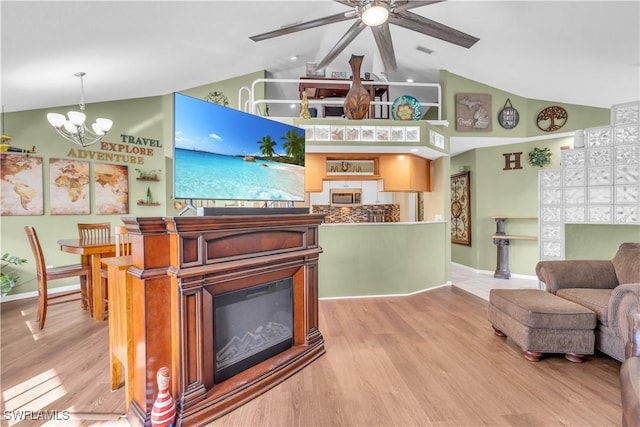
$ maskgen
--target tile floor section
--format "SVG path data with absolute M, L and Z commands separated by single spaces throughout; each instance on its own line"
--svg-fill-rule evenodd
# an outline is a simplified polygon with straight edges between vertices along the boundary
M 539 283 L 536 277 L 523 276 L 513 277 L 509 279 L 497 279 L 493 277 L 493 271 L 478 271 L 469 267 L 453 263 L 451 265 L 451 279 L 452 285 L 463 289 L 488 301 L 490 289 L 498 288 L 501 289 L 539 289 Z

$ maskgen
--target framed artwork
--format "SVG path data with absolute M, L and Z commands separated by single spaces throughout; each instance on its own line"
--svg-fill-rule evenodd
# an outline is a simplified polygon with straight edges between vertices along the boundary
M 330 139 L 330 126 L 328 125 L 316 125 L 315 128 L 315 140 L 318 141 L 329 141 Z
M 456 131 L 492 131 L 492 107 L 490 94 L 482 94 L 463 93 L 455 95 L 456 113 Z
M 470 172 L 466 171 L 458 174 L 452 175 L 450 179 L 451 181 L 451 242 L 457 244 L 471 246 L 471 229 L 470 206 Z
M 342 126 L 330 125 L 330 139 L 333 141 L 341 141 L 345 140 L 345 126 Z
M 364 141 L 374 141 L 375 139 L 375 126 L 361 126 L 361 140 Z
M 390 127 L 386 126 L 376 126 L 376 141 L 389 141 L 390 139 Z
M 407 126 L 405 129 L 406 133 L 405 138 L 407 142 L 420 142 L 420 127 L 418 126 Z
M 357 141 L 361 139 L 360 134 L 360 126 L 351 126 L 347 125 L 345 129 L 345 140 L 350 141 Z
M 313 125 L 300 125 L 299 127 L 305 130 L 305 141 L 311 141 L 315 140 L 315 134 L 314 129 L 315 129 Z
M 0 215 L 7 216 L 34 215 L 44 215 L 43 186 L 43 171 L 42 158 L 24 155 L 8 154 L 2 153 L 0 157 Z
M 391 140 L 394 141 L 401 142 L 405 141 L 405 128 L 404 126 L 401 126 L 397 127 L 391 127 Z
M 49 161 L 49 183 L 50 215 L 90 214 L 90 179 L 89 162 L 83 161 L 51 158 Z
M 94 190 L 97 214 L 125 214 L 129 213 L 129 203 L 128 166 L 96 163 L 94 173 Z

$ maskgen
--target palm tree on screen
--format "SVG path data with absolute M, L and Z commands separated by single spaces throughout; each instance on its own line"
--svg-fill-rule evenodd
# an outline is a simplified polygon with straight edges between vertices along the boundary
M 265 135 L 259 142 L 258 140 L 258 144 L 260 144 L 260 149 L 263 155 L 270 158 L 273 157 L 274 152 L 274 148 L 277 144 L 271 137 L 270 135 Z

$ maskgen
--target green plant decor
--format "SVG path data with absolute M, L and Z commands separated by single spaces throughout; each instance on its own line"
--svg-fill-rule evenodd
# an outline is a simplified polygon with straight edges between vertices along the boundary
M 533 150 L 528 153 L 528 162 L 533 166 L 539 167 L 543 167 L 550 164 L 552 159 L 552 155 L 551 151 L 548 147 L 542 148 L 535 147 Z
M 25 264 L 28 260 L 6 253 L 2 255 L 0 267 L 0 282 L 1 296 L 3 297 L 9 293 L 17 284 L 18 276 L 16 276 L 14 270 L 11 266 L 14 265 L 20 265 Z
M 155 170 L 146 171 L 136 168 L 135 170 L 138 174 L 138 178 L 145 179 L 157 179 L 159 174 L 162 171 L 157 169 Z

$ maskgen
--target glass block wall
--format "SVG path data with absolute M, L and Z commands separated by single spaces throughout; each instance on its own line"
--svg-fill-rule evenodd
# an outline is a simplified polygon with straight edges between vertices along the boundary
M 584 147 L 562 150 L 561 167 L 556 169 L 542 169 L 539 173 L 539 259 L 544 260 L 558 260 L 564 258 L 564 226 L 568 223 L 591 224 L 640 224 L 640 101 L 612 106 L 611 112 L 611 126 L 591 128 L 584 130 Z

